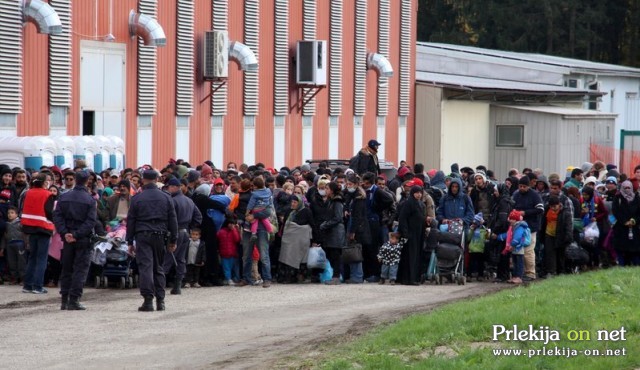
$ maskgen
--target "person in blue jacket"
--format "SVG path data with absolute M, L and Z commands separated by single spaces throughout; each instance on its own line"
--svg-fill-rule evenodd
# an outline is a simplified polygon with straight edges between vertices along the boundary
M 463 193 L 462 188 L 462 181 L 458 178 L 453 178 L 449 186 L 448 192 L 441 200 L 436 212 L 436 218 L 440 224 L 445 223 L 450 220 L 461 219 L 464 223 L 465 227 L 469 227 L 474 218 L 474 210 L 472 202 L 469 196 Z

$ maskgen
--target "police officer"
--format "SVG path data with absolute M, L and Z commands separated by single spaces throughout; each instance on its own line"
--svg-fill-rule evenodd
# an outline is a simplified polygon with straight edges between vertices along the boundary
M 202 214 L 191 199 L 184 195 L 180 188 L 181 182 L 173 176 L 167 183 L 168 187 L 167 189 L 173 200 L 178 224 L 177 244 L 177 248 L 173 255 L 166 254 L 164 260 L 164 269 L 167 273 L 171 270 L 172 266 L 176 267 L 175 279 L 174 286 L 170 292 L 172 294 L 181 294 L 181 289 L 182 281 L 186 273 L 186 254 L 189 247 L 189 228 L 199 226 L 202 221 Z
M 85 171 L 80 171 L 74 174 L 76 184 L 74 188 L 61 195 L 53 215 L 53 221 L 56 229 L 63 242 L 63 247 L 61 260 L 62 268 L 60 280 L 61 310 L 85 310 L 84 306 L 79 302 L 83 292 L 83 285 L 86 280 L 90 265 L 92 248 L 90 239 L 97 221 L 97 203 L 90 194 L 86 186 L 90 174 Z
M 128 243 L 130 253 L 135 254 L 138 267 L 140 291 L 144 298 L 144 302 L 138 311 L 154 311 L 153 298 L 156 297 L 156 309 L 162 312 L 165 308 L 164 300 L 165 296 L 165 278 L 163 266 L 166 248 L 169 253 L 175 253 L 178 227 L 175 210 L 172 199 L 168 194 L 157 188 L 158 173 L 154 170 L 146 170 L 143 174 L 141 193 L 134 196 L 131 201 L 127 217 L 127 230 L 126 239 Z M 134 239 L 136 244 L 134 248 Z

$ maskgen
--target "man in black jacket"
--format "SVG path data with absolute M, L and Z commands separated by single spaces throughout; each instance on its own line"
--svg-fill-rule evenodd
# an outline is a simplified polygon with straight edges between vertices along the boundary
M 382 213 L 393 206 L 394 199 L 390 194 L 379 188 L 375 185 L 376 181 L 376 174 L 369 172 L 364 174 L 362 181 L 363 187 L 366 192 L 366 200 L 367 210 L 366 215 L 368 222 L 371 235 L 371 244 L 363 244 L 363 266 L 364 274 L 368 282 L 378 282 L 380 278 L 381 268 L 377 258 L 379 249 L 383 242 L 382 230 Z
M 538 192 L 531 190 L 530 186 L 530 180 L 528 176 L 524 176 L 519 180 L 518 189 L 513 195 L 514 203 L 515 201 L 514 209 L 524 212 L 524 221 L 526 221 L 531 231 L 531 243 L 524 251 L 525 268 L 523 280 L 533 280 L 536 278 L 535 255 L 536 235 L 540 228 L 540 219 L 544 209 L 542 200 Z
M 378 158 L 377 156 L 378 148 L 381 144 L 377 140 L 373 139 L 368 142 L 368 145 L 359 151 L 356 155 L 350 162 L 350 168 L 354 170 L 358 174 L 362 176 L 363 175 L 368 172 L 373 172 L 376 176 L 380 174 L 380 168 Z
M 83 292 L 83 286 L 89 270 L 91 258 L 92 247 L 90 239 L 97 221 L 97 203 L 90 195 L 86 186 L 89 176 L 87 171 L 80 171 L 75 174 L 76 186 L 71 190 L 61 195 L 53 215 L 53 221 L 60 237 L 63 239 L 62 262 L 62 271 L 60 279 L 61 310 L 85 310 L 84 306 L 79 302 Z

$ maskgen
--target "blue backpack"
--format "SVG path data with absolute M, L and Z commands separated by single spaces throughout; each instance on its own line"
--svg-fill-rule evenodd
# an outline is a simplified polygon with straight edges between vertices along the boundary
M 531 233 L 529 228 L 527 227 L 526 227 L 523 234 L 521 242 L 522 247 L 527 247 L 531 245 Z

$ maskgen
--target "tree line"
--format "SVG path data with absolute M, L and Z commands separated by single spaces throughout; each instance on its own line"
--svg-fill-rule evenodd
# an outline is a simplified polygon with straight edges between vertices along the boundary
M 583 0 L 419 0 L 418 29 L 418 41 L 446 43 L 509 51 L 545 54 L 636 67 L 640 67 L 640 0 L 613 0 L 607 1 Z

